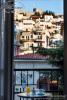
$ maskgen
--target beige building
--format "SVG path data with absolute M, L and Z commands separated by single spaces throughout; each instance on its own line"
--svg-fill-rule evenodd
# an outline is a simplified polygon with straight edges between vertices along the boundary
M 52 32 L 53 33 L 57 33 L 56 32 L 59 34 L 60 34 L 61 28 L 61 22 L 63 21 L 63 17 L 59 16 L 57 18 L 53 18 L 53 16 L 51 15 L 45 15 L 43 19 L 38 16 L 37 18 L 36 16 L 36 20 L 34 20 L 35 18 L 34 16 L 32 20 L 31 14 L 32 16 L 32 13 L 28 13 L 28 12 L 26 13 L 22 11 L 18 11 L 18 14 L 17 11 L 15 16 L 18 16 L 15 18 L 19 18 L 17 19 L 21 21 L 15 21 L 16 29 L 20 31 L 19 32 L 17 35 L 18 39 L 21 44 L 20 50 L 26 53 L 31 52 L 32 50 L 31 46 L 33 45 L 35 47 L 41 47 L 48 48 L 49 46 L 49 42 L 51 41 L 49 41 L 51 37 Z M 59 39 L 59 36 L 56 38 Z M 21 30 L 21 34 L 20 32 Z M 27 15 L 24 15 L 25 14 Z M 54 37 L 53 38 L 54 40 Z
M 25 20 L 19 22 L 15 22 L 16 26 L 17 31 L 18 30 L 27 31 L 32 31 L 34 28 L 35 22 L 33 20 L 29 19 L 25 19 Z
M 19 49 L 21 50 L 19 51 L 23 51 L 25 53 L 29 53 L 33 52 L 32 47 L 31 48 L 32 44 L 34 48 L 40 47 L 44 47 L 45 48 L 49 47 L 49 37 L 50 37 L 48 32 L 47 34 L 43 32 L 42 33 L 40 32 L 41 33 L 37 32 L 28 32 L 30 31 L 25 32 L 27 31 L 20 33 L 22 34 L 16 37 L 19 37 L 19 41 L 21 45 Z M 35 51 L 36 53 L 36 50 Z
M 15 20 L 21 21 L 25 19 L 29 19 L 30 17 L 29 13 L 28 15 L 27 12 L 21 9 L 15 9 L 14 17 L 14 21 Z

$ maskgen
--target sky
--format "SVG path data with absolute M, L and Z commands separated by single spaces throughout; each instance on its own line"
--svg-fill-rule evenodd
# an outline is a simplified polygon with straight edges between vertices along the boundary
M 35 8 L 41 9 L 45 11 L 48 10 L 49 12 L 49 10 L 54 12 L 56 14 L 63 14 L 64 13 L 64 9 L 62 8 L 64 8 L 63 4 L 63 0 L 16 0 L 15 3 L 16 8 L 17 7 L 21 7 L 25 10 L 29 12 L 32 12 L 34 7 Z

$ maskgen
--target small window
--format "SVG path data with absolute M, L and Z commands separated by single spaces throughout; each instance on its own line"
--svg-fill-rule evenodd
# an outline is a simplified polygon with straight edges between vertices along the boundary
M 42 39 L 42 38 L 41 34 L 39 37 L 38 35 L 38 39 Z
M 27 40 L 27 35 L 26 38 Z
M 22 40 L 18 41 L 21 43 L 19 44 L 23 44 L 23 41 Z
M 28 39 L 29 41 L 29 37 L 28 35 Z
M 28 32 L 28 29 L 26 29 L 26 32 Z
M 24 38 L 24 36 L 21 37 Z
M 38 47 L 39 45 L 41 48 L 42 44 L 43 43 L 38 43 Z
M 31 38 L 33 38 L 33 35 L 31 35 Z
M 42 36 L 40 36 L 40 39 L 42 39 Z

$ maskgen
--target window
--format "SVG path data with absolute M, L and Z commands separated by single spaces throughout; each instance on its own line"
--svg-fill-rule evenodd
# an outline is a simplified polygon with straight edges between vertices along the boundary
M 39 34 L 38 39 L 42 39 L 42 36 L 40 35 Z
M 27 35 L 26 38 L 27 40 Z
M 21 37 L 24 38 L 24 36 Z
M 42 46 L 42 44 L 40 43 L 38 43 L 38 46 Z
M 33 35 L 31 35 L 31 38 L 33 38 Z
M 28 35 L 28 39 L 29 41 L 29 37 Z
M 26 32 L 28 32 L 28 29 L 26 27 Z
M 42 48 L 41 49 L 42 44 L 40 43 L 38 43 L 37 39 L 35 40 L 38 44 L 38 46 L 33 42 L 35 41 L 30 42 L 28 41 L 31 44 L 33 44 L 30 48 L 30 46 L 27 42 L 27 41 L 23 42 L 19 43 L 21 42 L 17 40 L 14 40 L 14 44 L 12 43 L 12 39 L 13 40 L 11 35 L 13 35 L 13 29 L 12 31 L 13 25 L 13 19 L 12 13 L 6 13 L 5 17 L 4 15 L 5 13 L 1 12 L 0 14 L 0 18 L 3 20 L 0 20 L 0 81 L 0 100 L 3 96 L 5 99 L 6 100 L 13 100 L 22 99 L 17 96 L 20 92 L 24 92 L 24 89 L 25 91 L 27 84 L 33 91 L 33 88 L 37 88 L 37 87 L 45 90 L 45 91 L 53 93 L 53 99 L 55 94 L 55 98 L 58 94 L 60 97 L 60 93 L 62 95 L 64 95 L 64 86 L 63 67 L 62 69 L 59 65 L 60 62 L 57 62 L 57 59 L 59 54 L 61 49 L 60 48 L 59 52 L 57 56 L 55 56 L 54 52 L 57 54 L 58 51 L 57 50 L 59 49 L 55 48 L 54 49 L 52 48 L 49 53 L 49 49 L 50 48 L 46 48 L 44 43 Z M 47 61 L 46 64 L 44 62 L 48 56 L 47 55 L 48 52 L 51 56 L 51 54 L 50 52 L 53 52 L 53 53 L 52 57 L 54 58 L 49 60 L 53 60 L 52 67 L 51 65 L 48 67 Z M 15 49 L 15 55 L 13 55 L 13 61 L 12 58 L 11 49 L 12 45 Z M 54 16 L 55 15 L 51 12 L 46 11 L 46 13 L 50 13 Z M 29 39 L 29 36 L 26 36 L 26 39 Z M 21 53 L 20 51 L 20 47 L 22 47 Z M 65 67 L 65 73 L 67 71 Z M 46 83 L 45 85 L 44 81 L 44 78 Z M 40 4 L 39 2 L 43 2 L 41 1 L 37 2 Z M 17 48 L 18 50 L 18 52 L 16 52 Z M 18 33 L 19 34 L 20 34 L 19 30 Z M 27 43 L 28 45 L 24 45 Z M 26 47 L 28 46 L 28 50 Z M 62 48 L 63 46 L 59 47 Z M 62 57 L 63 55 L 60 54 Z M 63 62 L 63 59 L 59 59 L 62 60 Z M 21 21 L 20 19 L 19 23 Z M 67 91 L 67 90 L 65 91 L 66 93 Z M 51 1 L 50 2 L 54 2 L 52 1 Z M 35 5 L 37 4 L 36 2 Z M 28 6 L 30 7 L 29 4 Z M 56 52 L 54 51 L 55 50 L 56 50 Z M 66 75 L 65 78 L 66 80 Z M 14 97 L 13 99 L 11 98 Z M 58 0 L 57 2 L 59 2 Z M 51 3 L 47 3 L 49 4 Z M 67 22 L 66 20 L 65 22 Z M 40 36 L 39 38 L 41 38 Z M 39 46 L 39 48 L 37 47 Z M 46 53 L 46 57 L 45 55 Z M 13 67 L 12 65 L 13 63 Z M 60 98 L 58 99 L 60 100 Z M 15 20 L 14 21 L 15 23 Z M 33 69 L 34 68 L 36 69 Z M 11 76 L 13 77 L 10 77 Z M 66 85 L 67 87 L 67 84 Z M 11 95 L 12 94 L 14 95 Z
M 61 25 L 61 23 L 58 19 L 60 13 L 58 12 L 61 12 L 64 17 L 61 2 L 63 5 L 63 2 L 59 0 L 50 1 L 44 0 L 36 0 L 33 2 L 33 0 L 31 0 L 31 2 L 28 0 L 20 0 L 24 6 L 25 8 L 23 9 L 19 9 L 19 13 L 22 10 L 22 12 L 26 13 L 26 16 L 23 16 L 25 20 L 24 19 L 22 23 L 24 24 L 21 29 L 24 30 L 24 34 L 22 30 L 22 38 L 21 44 L 18 43 L 20 42 L 16 40 L 17 46 L 19 45 L 18 51 L 15 56 L 13 61 L 14 65 L 14 71 L 16 79 L 15 81 L 14 92 L 14 100 L 20 99 L 24 99 L 22 98 L 20 98 L 16 95 L 20 93 L 20 92 L 24 92 L 28 84 L 30 88 L 32 92 L 33 88 L 37 89 L 36 88 L 45 90 L 45 92 L 47 92 L 52 93 L 56 98 L 56 95 L 60 96 L 60 94 L 63 95 L 64 93 L 64 84 L 63 79 L 64 81 L 63 70 L 62 71 L 63 63 L 63 46 L 61 43 L 61 47 L 59 44 L 58 47 L 52 47 L 49 45 L 51 40 L 51 34 L 49 33 L 54 33 L 55 30 L 57 30 L 57 27 L 52 27 L 53 25 L 57 26 L 56 23 L 57 22 L 59 21 L 59 25 Z M 35 12 L 36 13 L 32 12 L 33 4 L 34 2 L 35 4 Z M 56 3 L 60 3 L 59 7 L 57 4 L 54 6 L 52 6 Z M 37 14 L 35 15 L 39 14 L 39 16 L 37 17 L 33 15 Z M 60 33 L 61 32 L 59 28 L 58 29 L 58 33 Z M 51 5 L 51 9 L 53 9 L 54 10 L 49 11 Z M 48 7 L 46 6 L 46 2 L 48 3 Z M 57 41 L 59 39 L 58 35 L 57 37 Z M 47 9 L 47 11 L 44 11 L 44 9 Z M 26 37 L 25 41 L 23 38 Z M 42 6 L 44 3 L 44 7 Z M 43 13 L 44 15 L 45 17 L 43 17 Z M 37 6 L 38 4 L 39 6 L 39 7 Z M 33 19 L 30 18 L 33 17 Z M 62 38 L 64 37 L 62 36 L 61 36 Z M 46 30 L 45 28 L 46 25 Z M 20 51 L 21 48 L 21 53 Z M 61 64 L 62 61 L 62 66 Z M 19 4 L 18 6 L 20 6 Z M 46 21 L 45 18 L 46 17 Z M 38 21 L 39 19 L 39 23 Z M 53 97 L 52 99 L 54 99 Z M 54 8 L 55 7 L 57 8 Z M 18 16 L 18 13 L 17 14 Z M 15 21 L 14 22 L 15 24 Z M 56 24 L 53 24 L 54 23 Z M 19 35 L 19 32 L 18 33 Z M 32 44 L 34 45 L 31 45 Z
M 23 44 L 23 40 L 19 40 L 20 44 Z

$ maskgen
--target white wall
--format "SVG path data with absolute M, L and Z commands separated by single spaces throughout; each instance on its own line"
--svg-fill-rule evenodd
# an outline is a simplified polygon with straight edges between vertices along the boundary
M 14 65 L 14 67 L 20 69 L 28 69 L 26 68 L 31 69 L 32 67 L 32 70 L 34 66 L 35 69 L 43 69 L 52 68 L 52 66 L 52 64 L 50 64 L 43 62 L 26 62 L 18 61 L 16 62 L 15 60 Z M 53 66 L 53 67 L 57 67 L 55 66 Z

